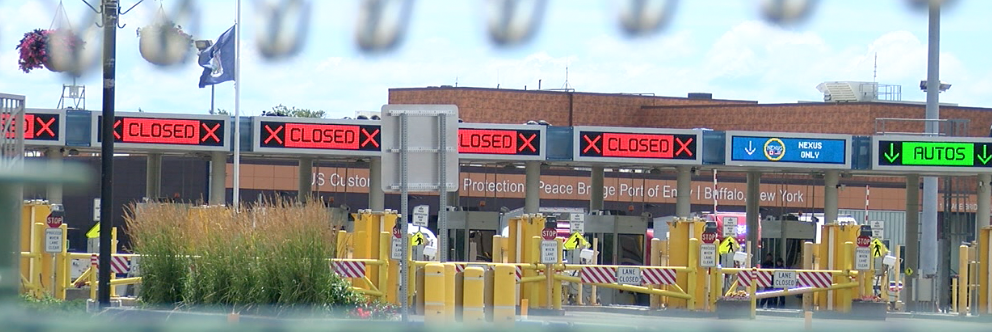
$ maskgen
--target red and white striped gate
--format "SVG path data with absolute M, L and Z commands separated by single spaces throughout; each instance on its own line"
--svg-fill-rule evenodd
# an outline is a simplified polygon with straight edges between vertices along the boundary
M 131 268 L 130 259 L 126 257 L 120 256 L 111 256 L 111 269 L 114 274 L 125 274 L 129 272 Z M 97 272 L 99 269 L 99 254 L 91 254 L 91 265 Z
M 599 284 L 610 284 L 616 282 L 616 272 L 614 267 L 583 267 L 580 271 L 580 280 L 582 283 Z
M 828 272 L 799 272 L 797 277 L 799 286 L 803 287 L 826 288 L 830 287 L 833 283 L 832 278 L 832 274 Z
M 366 265 L 362 262 L 340 261 L 334 261 L 333 264 L 333 268 L 336 274 L 343 278 L 364 278 L 366 273 Z
M 670 285 L 676 283 L 676 271 L 673 269 L 653 269 L 641 268 L 642 279 L 642 285 Z
M 739 278 L 738 279 L 740 285 L 744 287 L 750 287 L 752 278 L 756 281 L 756 287 L 772 287 L 772 272 L 768 271 L 757 271 L 754 273 L 750 270 L 744 270 L 738 273 Z

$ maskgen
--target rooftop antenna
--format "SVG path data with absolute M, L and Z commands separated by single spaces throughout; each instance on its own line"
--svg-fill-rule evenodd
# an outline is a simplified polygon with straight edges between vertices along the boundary
M 455 85 L 455 87 L 458 87 L 458 76 L 456 76 Z
M 875 52 L 874 57 L 873 77 L 873 83 L 877 83 L 877 52 Z
M 569 83 L 569 81 L 568 74 L 569 76 L 568 70 L 568 66 L 566 66 L 565 71 L 565 81 L 563 85 L 563 89 L 567 89 L 565 90 L 572 89 L 572 88 Z

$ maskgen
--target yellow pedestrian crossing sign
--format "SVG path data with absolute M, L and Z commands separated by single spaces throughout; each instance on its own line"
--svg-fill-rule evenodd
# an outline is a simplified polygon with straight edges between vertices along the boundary
M 411 236 L 411 239 L 412 245 L 417 246 L 424 245 L 426 244 L 426 240 L 423 234 L 423 233 L 418 231 Z
M 882 257 L 888 253 L 888 249 L 881 240 L 876 238 L 872 240 L 871 245 L 871 252 L 873 257 L 877 258 Z
M 737 241 L 734 237 L 726 237 L 721 243 L 719 247 L 719 254 L 726 254 L 735 252 L 741 247 Z
M 590 244 L 580 233 L 576 232 L 571 235 L 564 244 L 564 250 L 574 250 L 578 248 L 583 248 L 591 246 Z
M 96 238 L 100 237 L 100 222 L 97 222 L 88 232 L 87 230 L 86 237 L 89 238 Z

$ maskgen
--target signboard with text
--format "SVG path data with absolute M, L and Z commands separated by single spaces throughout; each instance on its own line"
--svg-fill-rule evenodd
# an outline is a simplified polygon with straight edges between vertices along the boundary
M 872 160 L 872 170 L 912 171 L 923 172 L 928 171 L 962 173 L 992 173 L 992 138 L 945 137 L 897 136 L 872 136 L 873 155 Z
M 15 123 L 6 129 L 6 138 L 14 138 L 18 130 L 23 131 L 24 143 L 29 146 L 65 146 L 65 112 L 61 110 L 29 109 L 25 109 L 24 120 L 22 124 Z M 1 123 L 7 123 L 10 114 L 0 114 Z
M 573 160 L 578 161 L 604 163 L 670 164 L 679 165 L 697 165 L 703 161 L 700 155 L 702 131 L 696 130 L 638 128 L 581 127 L 575 127 L 573 131 Z
M 852 136 L 844 135 L 759 132 L 744 132 L 730 131 L 726 133 L 727 144 L 725 164 L 737 166 L 765 166 L 807 168 L 828 169 L 850 169 L 851 165 L 850 153 L 851 149 Z
M 113 126 L 115 147 L 123 149 L 194 151 L 230 151 L 229 125 L 231 121 L 229 116 L 211 115 L 131 113 L 119 112 L 115 114 Z M 92 147 L 100 146 L 102 139 L 102 116 L 95 111 L 92 115 Z
M 546 134 L 546 126 L 540 125 L 509 125 L 487 124 L 469 124 L 463 123 L 459 125 L 458 138 L 458 151 L 461 159 L 496 160 L 545 160 Z
M 254 152 L 298 155 L 302 154 L 313 155 L 317 154 L 336 155 L 378 156 L 381 150 L 381 129 L 379 121 L 369 120 L 350 120 L 299 118 L 260 116 L 252 118 L 253 141 L 252 146 Z

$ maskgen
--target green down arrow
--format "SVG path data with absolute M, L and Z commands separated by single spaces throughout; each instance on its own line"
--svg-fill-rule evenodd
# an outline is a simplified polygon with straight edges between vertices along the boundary
M 987 145 L 983 145 L 983 147 L 982 154 L 976 156 L 981 161 L 983 165 L 987 165 L 992 158 L 992 155 L 989 154 L 987 150 L 988 146 Z
M 890 162 L 888 163 L 895 163 L 895 159 L 896 161 L 899 157 L 901 153 L 895 152 L 894 143 L 890 143 L 889 146 L 889 152 L 884 153 L 884 157 Z

